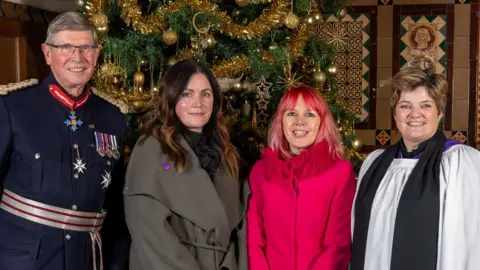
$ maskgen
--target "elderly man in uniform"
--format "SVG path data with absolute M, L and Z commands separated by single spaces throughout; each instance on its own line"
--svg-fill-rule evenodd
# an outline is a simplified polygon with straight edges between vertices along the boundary
M 96 91 L 87 85 L 93 74 L 101 48 L 94 28 L 83 15 L 73 12 L 68 12 L 58 16 L 49 26 L 46 41 L 41 47 L 52 73 L 39 84 L 32 80 L 0 87 L 0 181 L 3 185 L 0 208 L 0 270 L 83 270 L 118 269 L 104 263 L 102 252 L 102 238 L 100 234 L 107 212 L 123 212 L 120 205 L 106 207 L 108 199 L 121 198 L 122 180 L 112 178 L 117 166 L 123 167 L 121 160 L 123 135 L 126 123 L 124 114 L 104 95 L 97 95 Z

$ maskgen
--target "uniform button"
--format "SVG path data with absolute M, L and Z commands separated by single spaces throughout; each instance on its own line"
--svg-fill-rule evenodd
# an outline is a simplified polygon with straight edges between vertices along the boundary
M 72 210 L 76 211 L 78 209 L 77 205 L 72 205 Z
M 65 238 L 67 239 L 65 240 L 70 240 L 71 238 L 72 237 L 68 234 L 66 234 Z
M 109 161 L 107 161 L 107 165 L 110 166 L 111 164 L 111 162 Z
M 35 159 L 40 159 L 41 156 L 40 153 L 36 153 L 35 155 Z
M 74 178 L 77 179 L 79 178 L 79 175 L 78 174 L 74 174 Z
M 73 148 L 78 149 L 78 145 L 77 144 L 73 144 Z

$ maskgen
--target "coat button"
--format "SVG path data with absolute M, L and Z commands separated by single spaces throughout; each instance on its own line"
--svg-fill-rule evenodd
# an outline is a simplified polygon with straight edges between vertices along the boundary
M 78 149 L 78 144 L 73 144 L 73 148 L 76 149 Z
M 72 210 L 76 211 L 78 209 L 77 205 L 72 205 Z
M 68 234 L 66 234 L 65 238 L 67 239 L 65 240 L 70 240 L 71 238 L 72 237 Z
M 40 159 L 41 156 L 40 153 L 36 153 L 35 155 L 35 159 Z
M 74 178 L 77 179 L 79 178 L 79 175 L 78 174 L 74 174 Z
M 107 165 L 110 166 L 111 164 L 111 162 L 109 161 L 107 161 Z

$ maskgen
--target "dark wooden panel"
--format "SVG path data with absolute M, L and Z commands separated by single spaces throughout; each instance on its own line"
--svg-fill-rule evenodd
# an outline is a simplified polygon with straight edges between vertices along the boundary
M 0 58 L 4 64 L 0 65 L 0 84 L 6 84 L 12 82 L 16 82 L 21 80 L 20 71 L 21 67 L 20 66 L 21 59 L 19 59 L 20 55 L 19 54 L 19 37 L 3 36 L 0 35 Z
M 45 11 L 24 6 L 0 1 L 0 10 L 3 10 L 0 14 L 0 59 L 2 59 L 2 66 L 0 70 L 0 84 L 15 82 L 31 78 L 36 78 L 40 79 L 47 76 L 50 70 L 45 61 L 40 45 L 44 42 L 48 25 L 46 20 L 43 16 Z

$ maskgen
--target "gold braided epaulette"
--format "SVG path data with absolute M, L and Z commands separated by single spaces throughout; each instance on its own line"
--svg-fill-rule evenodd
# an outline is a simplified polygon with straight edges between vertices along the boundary
M 29 79 L 16 83 L 11 83 L 4 85 L 0 85 L 0 95 L 6 95 L 10 92 L 21 89 L 38 84 L 38 80 L 36 79 Z
M 123 101 L 119 99 L 117 99 L 110 95 L 102 91 L 100 91 L 93 87 L 90 87 L 91 91 L 97 96 L 106 101 L 119 108 L 122 113 L 124 114 L 128 114 L 129 112 L 129 106 Z

